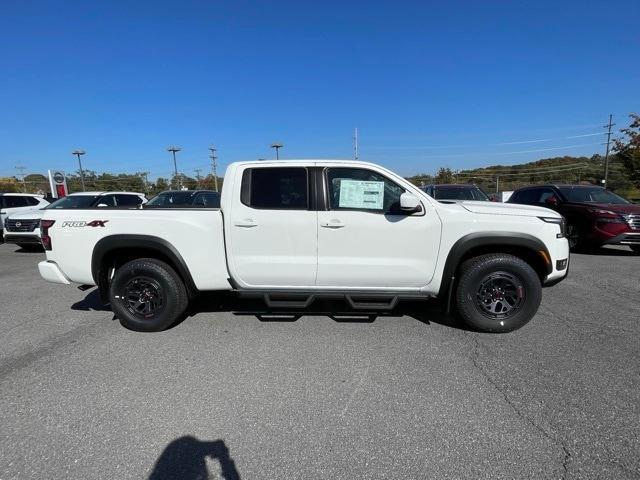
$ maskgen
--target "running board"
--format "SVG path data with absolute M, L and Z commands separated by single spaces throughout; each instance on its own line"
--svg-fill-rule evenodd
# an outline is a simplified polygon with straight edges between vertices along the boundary
M 433 295 L 423 293 L 407 292 L 391 292 L 387 293 L 366 291 L 341 291 L 329 290 L 325 291 L 273 290 L 236 290 L 239 297 L 244 298 L 258 298 L 263 300 L 268 309 L 274 310 L 281 309 L 308 309 L 314 301 L 323 299 L 328 300 L 344 300 L 352 310 L 383 311 L 393 310 L 401 300 L 410 300 L 415 301 L 432 299 Z

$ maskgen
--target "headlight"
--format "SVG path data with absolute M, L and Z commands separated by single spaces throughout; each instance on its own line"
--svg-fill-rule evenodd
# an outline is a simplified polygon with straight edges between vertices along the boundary
M 550 223 L 559 225 L 560 229 L 560 233 L 558 235 L 557 233 L 557 238 L 562 238 L 566 236 L 566 222 L 564 217 L 538 217 L 538 218 L 546 223 Z

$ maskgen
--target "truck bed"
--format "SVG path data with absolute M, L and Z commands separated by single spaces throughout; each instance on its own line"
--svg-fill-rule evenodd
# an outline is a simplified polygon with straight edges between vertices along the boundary
M 187 267 L 198 290 L 221 290 L 230 289 L 225 258 L 223 223 L 222 212 L 218 209 L 133 209 L 129 210 L 100 208 L 83 210 L 47 210 L 43 219 L 56 221 L 49 230 L 53 238 L 51 251 L 46 252 L 48 260 L 57 264 L 69 281 L 89 285 L 97 284 L 92 274 L 91 261 L 95 246 L 103 237 L 122 236 L 130 236 L 141 237 L 140 232 L 144 232 L 144 236 L 160 238 L 172 245 Z

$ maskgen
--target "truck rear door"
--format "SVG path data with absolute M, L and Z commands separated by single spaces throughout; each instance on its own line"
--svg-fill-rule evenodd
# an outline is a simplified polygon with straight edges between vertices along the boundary
M 261 166 L 253 164 L 238 168 L 234 182 L 240 183 L 240 192 L 234 188 L 231 210 L 225 222 L 229 221 L 227 250 L 229 254 L 228 265 L 233 278 L 245 287 L 311 287 L 315 285 L 317 269 L 317 211 L 312 210 L 310 194 L 310 170 L 304 166 Z

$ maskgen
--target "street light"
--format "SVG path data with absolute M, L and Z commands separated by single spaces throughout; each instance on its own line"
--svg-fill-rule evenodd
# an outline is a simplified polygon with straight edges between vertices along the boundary
M 275 143 L 271 144 L 271 148 L 274 148 L 276 151 L 276 159 L 279 160 L 279 149 L 283 147 L 283 144 L 279 143 Z
M 74 151 L 73 150 L 72 154 L 77 156 L 79 164 L 79 166 L 81 181 L 82 190 L 84 193 L 85 189 L 84 176 L 81 160 L 81 156 L 86 154 L 87 153 L 83 150 L 78 149 Z
M 174 168 L 174 177 L 176 180 L 177 178 L 179 183 L 181 183 L 179 179 L 178 180 L 178 175 L 176 157 L 176 152 L 182 151 L 181 150 L 181 148 L 176 146 L 171 146 L 167 148 L 167 151 L 171 152 L 173 156 Z

